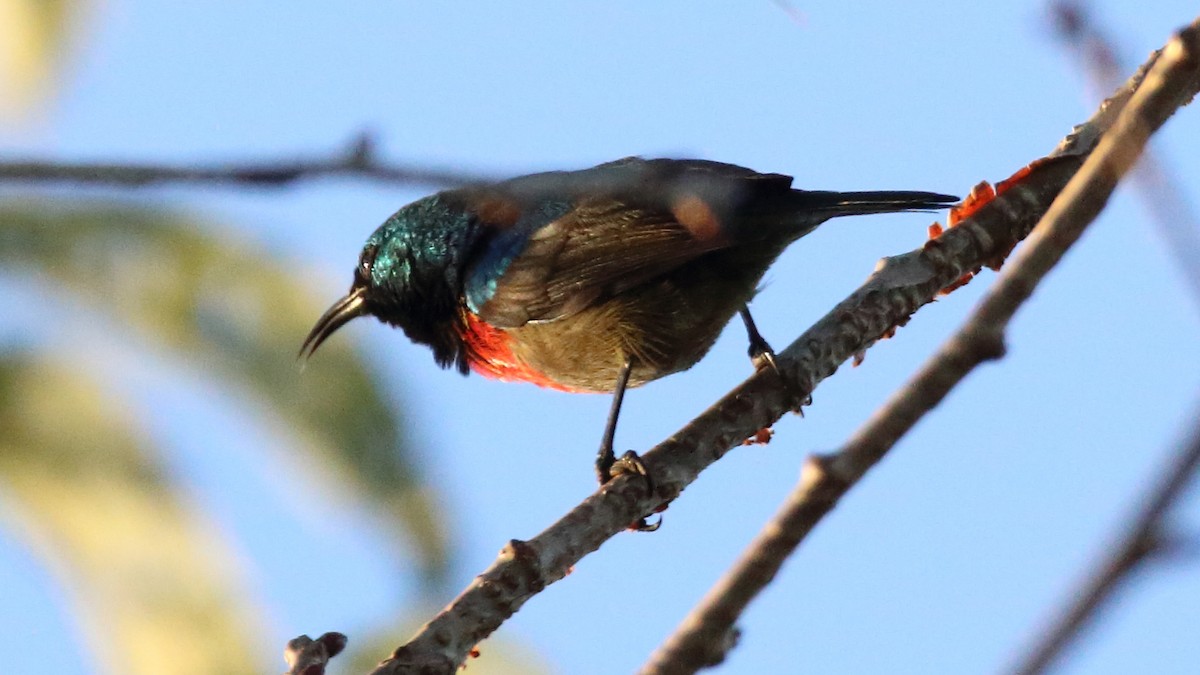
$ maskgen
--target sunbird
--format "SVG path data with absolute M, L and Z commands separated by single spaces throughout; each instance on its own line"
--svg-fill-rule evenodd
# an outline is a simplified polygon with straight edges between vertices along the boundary
M 756 328 L 747 306 L 769 266 L 788 246 L 827 220 L 841 216 L 941 209 L 959 200 L 954 196 L 920 191 L 833 192 L 792 189 L 793 177 L 713 161 L 628 158 L 582 170 L 546 172 L 439 192 L 404 206 L 373 232 L 362 249 L 349 291 L 318 319 L 299 352 L 309 358 L 326 338 L 352 319 L 366 314 L 402 329 L 413 342 L 429 346 L 438 365 L 506 381 L 523 381 L 562 391 L 612 393 L 613 400 L 595 466 L 601 485 L 622 472 L 646 473 L 635 452 L 616 460 L 612 442 L 625 390 L 692 367 L 708 352 L 727 323 L 738 313 L 746 326 L 755 367 L 773 367 L 775 355 Z

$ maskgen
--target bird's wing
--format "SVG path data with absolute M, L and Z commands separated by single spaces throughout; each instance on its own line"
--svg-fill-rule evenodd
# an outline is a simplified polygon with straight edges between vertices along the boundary
M 533 321 L 549 321 L 569 316 L 599 301 L 663 275 L 704 254 L 732 245 L 749 204 L 767 203 L 790 193 L 791 177 L 775 174 L 760 174 L 744 167 L 706 161 L 627 158 L 582 171 L 535 174 L 476 191 L 460 193 L 486 230 L 463 282 L 469 308 L 495 327 L 517 327 Z
M 585 200 L 580 203 L 549 205 L 494 234 L 467 272 L 464 291 L 469 307 L 488 323 L 500 327 L 517 327 L 533 321 L 549 321 L 569 316 L 601 300 L 662 275 L 695 258 L 728 245 L 712 211 L 700 203 L 682 203 L 674 209 L 635 207 L 608 199 Z

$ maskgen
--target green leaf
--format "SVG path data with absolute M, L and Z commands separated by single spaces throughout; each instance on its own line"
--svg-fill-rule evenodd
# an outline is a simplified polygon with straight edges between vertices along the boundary
M 264 413 L 278 415 L 283 428 L 294 435 L 296 450 L 312 454 L 308 462 L 318 473 L 368 500 L 373 513 L 383 516 L 388 533 L 407 532 L 427 581 L 441 581 L 448 567 L 447 537 L 436 497 L 421 479 L 416 461 L 402 432 L 404 424 L 350 340 L 332 341 L 302 373 L 295 356 L 301 341 L 329 299 L 315 297 L 301 271 L 291 270 L 271 255 L 193 218 L 121 204 L 0 203 L 0 264 L 44 273 L 76 298 L 116 319 L 223 384 L 233 383 L 259 402 Z

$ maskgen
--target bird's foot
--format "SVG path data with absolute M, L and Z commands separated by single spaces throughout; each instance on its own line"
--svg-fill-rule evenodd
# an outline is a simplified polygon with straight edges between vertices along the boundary
M 748 350 L 748 354 L 756 370 L 761 370 L 768 367 L 781 375 L 778 365 L 775 352 L 767 342 L 761 335 L 756 333 L 750 337 L 750 342 Z
M 602 487 L 612 480 L 624 475 L 640 476 L 645 482 L 647 493 L 652 494 L 655 488 L 654 481 L 641 457 L 634 450 L 626 451 L 620 458 L 616 458 L 610 446 L 601 449 L 596 462 L 596 469 L 598 480 Z M 640 518 L 630 525 L 629 529 L 641 532 L 653 532 L 661 526 L 661 517 L 653 524 L 648 523 L 645 517 Z
M 778 375 L 791 402 L 791 409 L 796 412 L 802 414 L 802 407 L 812 402 L 809 396 L 802 396 L 802 389 L 788 376 L 781 369 L 775 352 L 761 335 L 756 333 L 750 336 L 749 356 L 756 370 L 770 369 Z
M 776 373 L 779 377 L 785 390 L 789 397 L 790 407 L 793 411 L 800 412 L 802 407 L 811 401 L 807 397 L 801 395 L 802 389 L 786 375 L 780 367 L 775 352 L 758 330 L 748 308 L 744 305 L 739 312 L 745 326 L 749 342 L 748 354 L 755 369 L 760 371 L 768 368 Z

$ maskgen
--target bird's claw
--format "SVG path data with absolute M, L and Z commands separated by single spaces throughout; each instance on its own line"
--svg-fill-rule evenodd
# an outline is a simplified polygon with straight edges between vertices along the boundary
M 751 338 L 748 350 L 748 354 L 756 370 L 760 370 L 769 367 L 778 373 L 780 372 L 774 350 L 770 346 L 761 336 L 755 336 Z
M 749 342 L 748 353 L 754 367 L 759 371 L 769 368 L 778 375 L 791 403 L 790 409 L 800 413 L 802 407 L 808 401 L 807 397 L 801 395 L 801 388 L 788 377 L 784 373 L 780 366 L 775 352 L 759 331 L 747 307 L 743 305 L 740 314 L 746 329 Z
M 637 532 L 653 532 L 659 529 L 662 523 L 662 518 L 661 514 L 654 523 L 648 523 L 646 517 L 640 518 L 629 526 L 627 529 Z
M 608 472 L 610 480 L 618 477 L 622 475 L 638 475 L 645 478 L 651 492 L 653 488 L 653 483 L 648 470 L 645 464 L 641 458 L 635 451 L 629 450 L 624 453 L 620 458 L 613 461 L 609 467 Z
M 801 396 L 801 389 L 791 378 L 786 376 L 780 366 L 775 352 L 764 339 L 757 335 L 751 337 L 748 352 L 753 365 L 756 370 L 770 369 L 778 375 L 789 398 L 793 402 L 791 408 L 796 412 L 801 413 L 802 406 L 811 402 L 811 397 Z
M 653 478 L 641 457 L 634 450 L 626 451 L 620 458 L 616 458 L 610 450 L 606 453 L 602 452 L 596 466 L 599 481 L 602 487 L 612 480 L 624 475 L 639 476 L 644 480 L 647 493 L 652 494 L 655 488 Z M 662 516 L 653 524 L 648 523 L 645 516 L 632 523 L 628 529 L 641 532 L 653 532 L 661 526 Z

